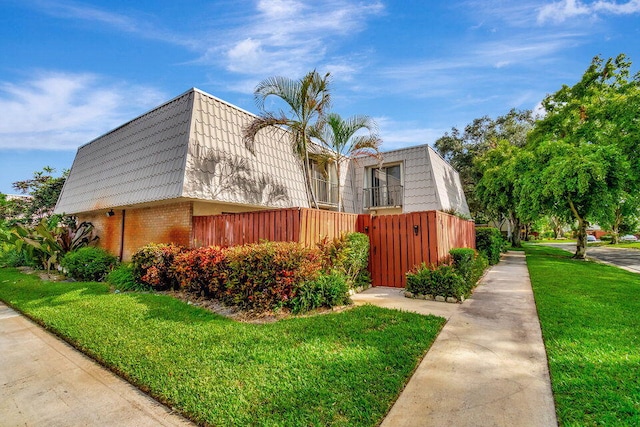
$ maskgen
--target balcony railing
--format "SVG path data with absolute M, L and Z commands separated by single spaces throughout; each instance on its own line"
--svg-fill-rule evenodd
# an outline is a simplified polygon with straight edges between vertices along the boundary
M 312 178 L 311 183 L 317 203 L 324 205 L 337 206 L 338 202 L 338 185 L 329 182 L 321 179 L 316 178 Z
M 399 207 L 403 205 L 403 185 L 393 185 L 391 186 L 384 186 L 365 188 L 363 189 L 364 203 L 364 208 L 393 207 Z

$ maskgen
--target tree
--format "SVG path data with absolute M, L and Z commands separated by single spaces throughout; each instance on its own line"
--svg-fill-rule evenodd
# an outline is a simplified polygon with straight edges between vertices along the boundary
M 557 92 L 546 97 L 542 103 L 547 115 L 537 122 L 529 136 L 527 147 L 528 157 L 519 190 L 519 212 L 545 213 L 563 218 L 570 214 L 577 224 L 577 241 L 575 258 L 584 258 L 586 254 L 586 228 L 590 222 L 604 222 L 615 210 L 626 193 L 637 191 L 640 168 L 638 153 L 638 142 L 640 138 L 640 76 L 629 79 L 630 62 L 622 55 L 604 62 L 600 57 L 595 57 L 579 82 L 571 87 L 565 85 Z
M 523 224 L 517 212 L 518 201 L 516 193 L 518 182 L 520 148 L 504 140 L 500 140 L 494 148 L 489 150 L 483 155 L 475 159 L 474 164 L 481 176 L 475 187 L 476 196 L 482 201 L 484 207 L 493 215 L 501 214 L 505 215 L 513 226 L 515 231 L 511 233 L 511 244 L 515 247 L 521 247 L 521 229 Z
M 243 131 L 243 138 L 246 146 L 253 154 L 256 135 L 263 129 L 272 127 L 282 126 L 288 129 L 290 133 L 292 150 L 302 163 L 303 170 L 309 203 L 317 208 L 317 204 L 311 185 L 311 167 L 309 155 L 310 131 L 317 120 L 323 117 L 330 104 L 329 81 L 329 72 L 322 77 L 317 71 L 313 70 L 297 81 L 284 77 L 269 77 L 258 84 L 254 92 L 255 101 L 261 112 Z M 288 111 L 281 110 L 276 113 L 265 111 L 265 101 L 270 95 L 281 99 L 288 106 Z
M 4 200 L 0 204 L 0 216 L 7 221 L 9 225 L 17 224 L 32 225 L 39 223 L 41 219 L 50 217 L 52 214 L 69 172 L 65 169 L 60 177 L 54 177 L 55 169 L 47 166 L 40 171 L 34 172 L 32 178 L 21 181 L 13 182 L 13 188 L 31 197 L 23 199 Z
M 312 129 L 311 136 L 319 140 L 326 148 L 330 150 L 330 155 L 335 162 L 338 180 L 338 189 L 340 189 L 341 183 L 341 164 L 346 158 L 365 155 L 378 156 L 381 141 L 376 132 L 376 126 L 374 122 L 370 117 L 357 115 L 344 119 L 337 113 L 330 113 Z M 342 204 L 342 199 L 340 190 L 338 190 L 338 208 L 341 212 Z M 369 133 L 365 135 L 355 135 L 362 130 L 367 130 Z
M 526 135 L 533 126 L 534 120 L 531 110 L 520 110 L 512 109 L 505 116 L 500 116 L 494 120 L 486 116 L 476 119 L 465 127 L 463 132 L 456 128 L 452 128 L 451 134 L 447 133 L 435 142 L 435 147 L 439 154 L 446 160 L 458 171 L 472 216 L 478 220 L 485 221 L 492 218 L 497 220 L 501 218 L 494 218 L 495 212 L 488 212 L 482 200 L 478 198 L 475 189 L 476 184 L 482 175 L 474 164 L 474 160 L 496 146 L 498 141 L 505 140 L 517 147 L 523 147 L 526 143 Z

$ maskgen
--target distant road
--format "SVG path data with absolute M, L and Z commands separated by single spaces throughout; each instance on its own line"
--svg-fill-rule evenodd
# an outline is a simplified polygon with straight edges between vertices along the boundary
M 622 268 L 635 273 L 640 273 L 640 250 L 628 248 L 620 248 L 604 246 L 600 246 L 596 247 L 587 247 L 587 256 Z M 557 247 L 574 253 L 576 244 L 574 243 L 549 243 L 544 245 Z

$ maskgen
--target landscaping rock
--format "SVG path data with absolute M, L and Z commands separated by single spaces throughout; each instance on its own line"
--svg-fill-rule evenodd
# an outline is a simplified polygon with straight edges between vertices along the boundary
M 435 296 L 435 301 L 444 302 L 446 301 L 444 296 L 438 295 L 439 296 Z
M 425 299 L 433 301 L 435 300 L 435 296 L 431 294 L 427 294 L 426 296 L 425 294 Z
M 404 295 L 407 298 L 414 298 L 414 294 L 412 292 L 406 291 L 405 290 Z
M 416 298 L 419 299 L 425 300 L 423 299 L 425 299 L 425 295 L 421 294 L 417 294 Z
M 454 297 L 447 297 L 446 300 L 446 302 L 451 303 L 457 303 L 458 301 L 458 299 Z

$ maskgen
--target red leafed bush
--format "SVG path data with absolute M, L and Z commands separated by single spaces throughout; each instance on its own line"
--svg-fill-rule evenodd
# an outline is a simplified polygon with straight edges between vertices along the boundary
M 184 252 L 176 256 L 173 265 L 173 273 L 180 287 L 191 292 L 217 297 L 225 292 L 225 284 L 228 274 L 228 265 L 226 257 L 226 250 L 216 246 L 209 247 L 203 247 Z
M 302 286 L 304 282 L 313 280 L 318 277 L 322 266 L 319 250 L 306 248 L 298 243 L 290 242 L 262 242 L 264 243 L 246 245 L 227 249 L 229 272 L 225 293 L 220 298 L 228 303 L 235 304 L 251 309 L 260 310 L 267 310 L 283 306 L 296 295 L 297 290 Z
M 133 274 L 136 282 L 148 285 L 157 290 L 176 289 L 177 283 L 172 273 L 172 265 L 175 257 L 185 250 L 183 247 L 171 244 L 149 244 L 138 250 L 132 257 Z

